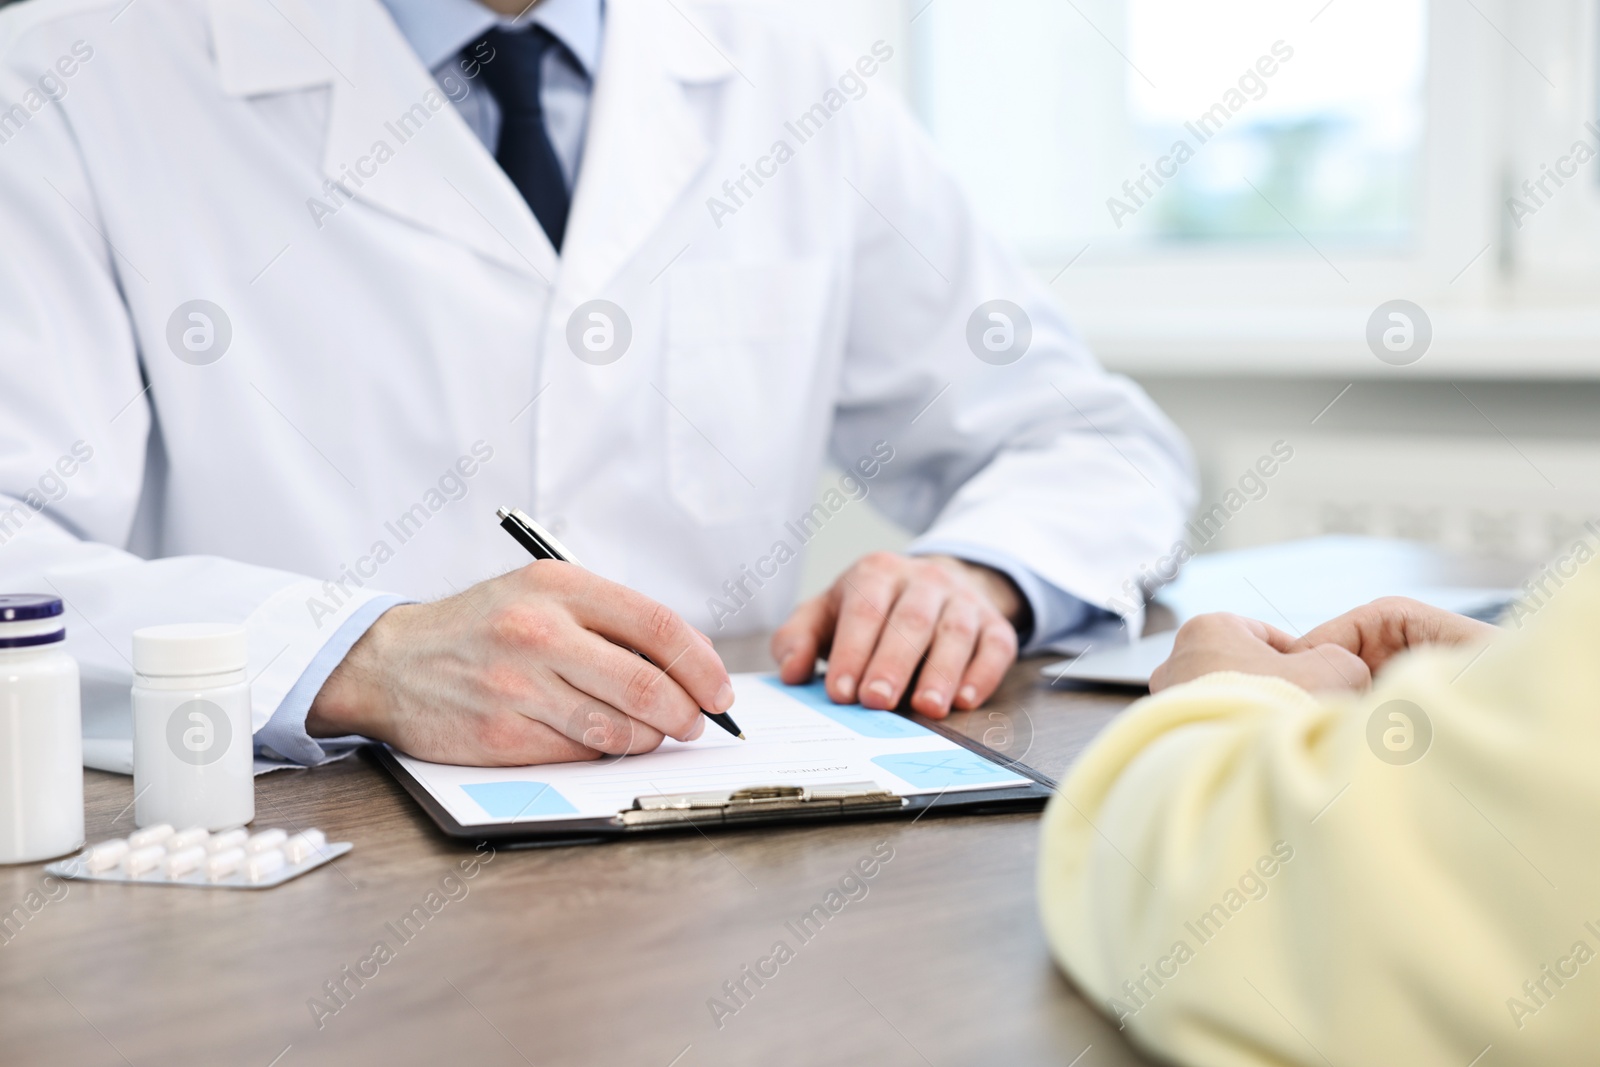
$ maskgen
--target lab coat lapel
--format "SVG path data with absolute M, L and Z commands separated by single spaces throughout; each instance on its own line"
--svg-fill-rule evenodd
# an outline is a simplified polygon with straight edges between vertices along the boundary
M 331 94 L 322 172 L 335 186 L 322 188 L 320 200 L 337 212 L 347 197 L 459 242 L 513 270 L 551 281 L 556 273 L 556 253 L 520 194 L 425 70 L 378 0 L 323 0 L 314 6 L 302 0 L 211 0 L 223 88 L 240 95 L 293 89 L 326 82 Z
M 560 289 L 579 301 L 602 291 L 648 239 L 708 160 L 712 150 L 687 90 L 689 86 L 725 80 L 735 72 L 695 26 L 665 0 L 612 0 L 607 6 L 605 40 L 591 108 L 587 137 L 564 244 Z
M 317 40 L 328 46 L 348 35 L 341 23 L 347 9 L 338 3 L 314 4 L 309 0 L 279 0 L 276 8 L 266 0 L 207 0 L 220 85 L 229 95 L 246 96 L 308 88 L 328 83 L 336 75 L 329 57 L 318 49 Z

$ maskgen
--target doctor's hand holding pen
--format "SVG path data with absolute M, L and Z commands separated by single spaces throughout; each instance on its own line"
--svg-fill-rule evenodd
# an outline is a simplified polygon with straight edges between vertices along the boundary
M 667 735 L 684 741 L 700 736 L 706 721 L 700 710 L 725 713 L 735 701 L 729 674 L 707 638 L 662 604 L 568 562 L 542 559 L 437 602 L 391 607 L 361 638 L 325 682 L 307 716 L 307 731 L 316 738 L 357 734 L 387 742 L 420 759 L 467 765 L 517 765 L 582 760 L 654 750 Z

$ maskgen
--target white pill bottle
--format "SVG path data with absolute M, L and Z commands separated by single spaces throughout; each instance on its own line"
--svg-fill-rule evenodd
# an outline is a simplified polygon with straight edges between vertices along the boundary
M 56 857 L 76 850 L 84 842 L 84 817 L 79 675 L 77 664 L 64 650 L 65 631 L 61 598 L 45 595 L 0 595 L 0 864 L 28 863 Z
M 182 624 L 146 628 L 133 632 L 133 705 L 135 821 L 141 827 L 166 823 L 178 827 L 202 827 L 215 832 L 242 826 L 254 820 L 253 738 L 246 637 L 242 626 L 214 624 Z

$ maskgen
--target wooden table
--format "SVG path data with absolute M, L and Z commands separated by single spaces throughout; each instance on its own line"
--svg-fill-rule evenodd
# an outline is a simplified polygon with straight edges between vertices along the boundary
M 365 756 L 311 771 L 284 771 L 258 780 L 257 826 L 320 826 L 355 850 L 337 862 L 269 892 L 208 891 L 66 882 L 20 926 L 0 934 L 0 1061 L 7 1065 L 215 1065 L 398 1064 L 497 1065 L 622 1064 L 643 1067 L 799 1064 L 1078 1064 L 1083 1067 L 1144 1063 L 1056 972 L 1042 939 L 1034 888 L 1039 815 L 943 818 L 681 836 L 558 849 L 497 851 L 465 878 L 475 854 L 444 839 L 390 777 Z M 1034 660 L 1017 666 L 988 708 L 951 717 L 957 727 L 1055 777 L 1128 700 L 1119 694 L 1051 691 Z M 817 904 L 861 858 L 893 849 L 867 890 L 804 944 L 784 925 Z M 89 840 L 131 832 L 131 779 L 88 771 L 86 785 Z M 737 980 L 782 939 L 794 954 L 718 1026 L 707 1002 Z M 42 866 L 0 868 L 0 910 L 9 910 L 42 885 Z M 732 669 L 767 669 L 764 645 L 754 641 L 721 646 Z M 438 910 L 404 943 L 389 928 L 432 893 Z M 361 967 L 382 939 L 393 958 Z M 329 998 L 324 983 L 343 981 L 344 1003 Z

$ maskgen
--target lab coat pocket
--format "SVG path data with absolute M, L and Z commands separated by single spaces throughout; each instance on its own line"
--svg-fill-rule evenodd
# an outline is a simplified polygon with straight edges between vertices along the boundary
M 795 480 L 810 476 L 810 463 L 800 462 L 807 444 L 817 439 L 825 417 L 819 370 L 827 364 L 821 349 L 828 294 L 827 261 L 816 258 L 779 262 L 745 263 L 680 263 L 670 270 L 665 391 L 670 402 L 666 427 L 668 477 L 673 498 L 704 525 L 723 525 L 777 514 L 793 494 Z

